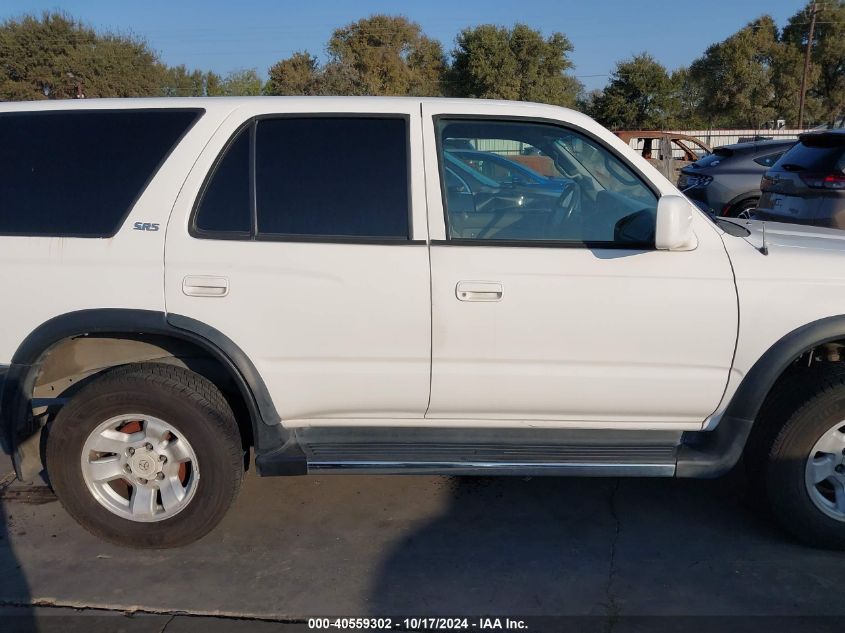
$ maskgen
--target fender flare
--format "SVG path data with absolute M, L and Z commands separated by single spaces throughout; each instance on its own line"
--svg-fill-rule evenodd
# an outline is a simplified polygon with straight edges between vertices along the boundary
M 678 453 L 676 476 L 705 478 L 719 476 L 729 471 L 739 460 L 743 452 L 752 427 L 766 398 L 780 376 L 800 356 L 813 348 L 828 342 L 845 339 L 845 314 L 820 319 L 801 326 L 785 335 L 775 343 L 757 360 L 741 382 L 731 399 L 718 425 L 713 431 L 686 433 Z
M 45 352 L 58 342 L 76 336 L 101 333 L 122 333 L 163 335 L 195 344 L 221 363 L 231 375 L 247 405 L 251 421 L 256 451 L 275 446 L 284 441 L 286 433 L 268 390 L 256 367 L 245 353 L 228 337 L 211 326 L 186 316 L 149 310 L 109 308 L 105 309 L 88 309 L 62 314 L 43 323 L 30 333 L 17 348 L 3 382 L 0 397 L 0 426 L 5 450 L 13 456 L 19 443 L 37 431 L 28 410 L 40 363 Z M 18 461 L 14 459 L 16 470 L 20 473 Z

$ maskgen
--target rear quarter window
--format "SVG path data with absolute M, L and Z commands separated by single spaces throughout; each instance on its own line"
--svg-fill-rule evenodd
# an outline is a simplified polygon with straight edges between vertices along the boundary
M 778 159 L 782 156 L 783 152 L 778 152 L 762 156 L 760 156 L 754 159 L 754 162 L 762 166 L 766 167 L 770 167 L 774 165 Z
M 195 109 L 162 109 L 158 110 L 103 110 L 8 113 L 0 115 L 0 235 L 110 237 L 116 233 L 145 187 L 174 146 L 202 113 Z

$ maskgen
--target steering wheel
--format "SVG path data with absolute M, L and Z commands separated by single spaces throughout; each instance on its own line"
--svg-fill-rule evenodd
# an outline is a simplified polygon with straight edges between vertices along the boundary
M 555 204 L 555 210 L 552 219 L 552 225 L 557 228 L 569 223 L 575 217 L 580 216 L 581 210 L 581 188 L 579 184 L 573 180 L 571 180 L 565 183 L 562 191 Z

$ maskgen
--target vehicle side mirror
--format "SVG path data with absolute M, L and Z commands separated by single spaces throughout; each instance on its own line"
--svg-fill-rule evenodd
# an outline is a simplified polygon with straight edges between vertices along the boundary
M 687 199 L 681 196 L 673 195 L 664 195 L 658 201 L 656 219 L 655 245 L 658 250 L 681 251 L 694 250 L 697 245 L 697 238 L 693 230 L 693 208 Z

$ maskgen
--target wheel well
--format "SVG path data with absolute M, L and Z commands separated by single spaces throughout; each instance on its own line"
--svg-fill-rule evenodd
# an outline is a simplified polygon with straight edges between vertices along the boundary
M 796 391 L 803 387 L 809 388 L 809 381 L 816 380 L 828 370 L 842 370 L 845 366 L 845 338 L 821 344 L 806 351 L 799 356 L 778 375 L 762 402 L 755 419 L 760 421 L 774 413 L 781 413 L 788 417 L 788 411 L 773 412 L 772 407 L 783 409 L 788 403 L 781 398 L 780 394 L 786 390 Z
M 206 377 L 220 389 L 232 408 L 240 430 L 241 439 L 245 450 L 254 444 L 250 410 L 229 368 L 197 344 L 165 335 L 106 332 L 71 337 L 60 340 L 43 352 L 36 366 L 37 373 L 32 393 L 33 413 L 42 428 L 66 401 L 86 384 L 104 372 L 117 366 L 142 362 L 155 362 L 180 366 Z
M 676 477 L 717 477 L 729 471 L 746 451 L 765 444 L 768 431 L 777 426 L 776 416 L 767 415 L 769 411 L 775 410 L 781 413 L 789 408 L 793 395 L 800 395 L 802 386 L 814 379 L 814 373 L 824 373 L 825 365 L 844 369 L 843 354 L 845 347 L 845 315 L 836 315 L 808 323 L 786 334 L 760 356 L 757 361 L 746 374 L 733 394 L 715 430 L 686 434 L 677 456 Z
M 731 213 L 735 212 L 738 208 L 749 202 L 755 201 L 753 202 L 759 201 L 761 195 L 757 194 L 753 194 L 749 195 L 746 195 L 730 204 L 729 207 Z
M 819 371 L 831 366 L 845 367 L 845 339 L 829 341 L 816 346 L 804 352 L 785 368 L 777 377 L 763 400 L 756 418 L 761 417 L 776 398 L 777 394 L 787 385 L 795 381 L 802 381 L 817 375 Z

